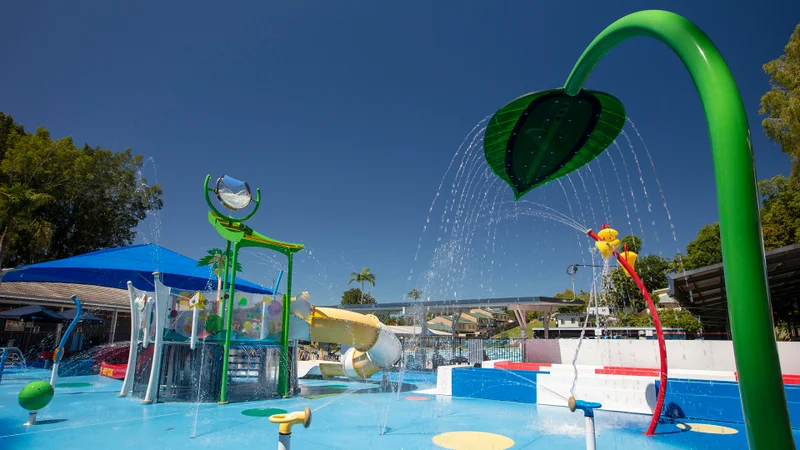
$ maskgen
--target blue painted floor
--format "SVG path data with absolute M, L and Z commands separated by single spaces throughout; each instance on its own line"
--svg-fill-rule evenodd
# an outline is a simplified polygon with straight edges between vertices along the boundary
M 26 373 L 7 373 L 0 385 L 0 449 L 169 449 L 192 448 L 277 449 L 277 426 L 268 422 L 267 417 L 246 417 L 241 411 L 256 408 L 279 408 L 292 411 L 308 406 L 314 411 L 311 428 L 294 427 L 292 449 L 436 449 L 431 439 L 437 434 L 454 431 L 483 431 L 505 435 L 515 441 L 514 449 L 585 449 L 584 417 L 563 408 L 487 400 L 429 396 L 429 401 L 412 401 L 405 398 L 420 394 L 358 393 L 366 389 L 374 389 L 376 384 L 318 380 L 304 381 L 304 391 L 311 397 L 221 405 L 212 404 L 157 404 L 143 407 L 137 399 L 115 397 L 122 382 L 103 377 L 89 376 L 60 378 L 59 383 L 91 382 L 89 387 L 57 387 L 54 401 L 39 413 L 39 420 L 47 423 L 30 427 L 22 426 L 28 414 L 18 406 L 16 396 L 23 385 L 34 379 L 47 379 L 49 371 L 31 370 Z M 674 425 L 661 425 L 657 437 L 646 437 L 642 434 L 650 417 L 598 411 L 596 415 L 598 449 L 662 449 L 683 448 L 720 450 L 746 448 L 746 439 L 742 425 L 724 424 L 739 431 L 736 435 L 712 435 L 682 431 Z M 421 388 L 432 387 L 429 375 L 410 375 L 405 379 Z M 800 443 L 800 430 L 796 430 L 794 439 Z

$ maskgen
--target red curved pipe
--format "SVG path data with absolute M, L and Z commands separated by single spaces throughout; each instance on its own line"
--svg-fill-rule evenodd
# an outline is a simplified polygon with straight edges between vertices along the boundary
M 660 387 L 655 408 L 651 422 L 645 434 L 649 436 L 655 435 L 655 430 L 662 411 L 667 387 L 667 358 L 666 347 L 661 322 L 654 304 L 647 290 L 639 277 L 634 270 L 618 252 L 614 249 L 613 253 L 622 267 L 628 272 L 642 293 L 645 299 L 652 317 L 656 330 L 659 347 L 660 359 Z M 587 235 L 596 241 L 600 241 L 599 236 L 591 230 L 587 230 Z

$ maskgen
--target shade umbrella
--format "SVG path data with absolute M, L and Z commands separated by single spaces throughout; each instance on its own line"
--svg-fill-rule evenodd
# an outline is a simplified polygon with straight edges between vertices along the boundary
M 79 323 L 92 324 L 101 324 L 105 322 L 104 320 L 92 314 L 82 311 L 80 317 Z M 60 315 L 70 320 L 70 321 L 74 319 L 77 309 L 72 309 L 66 310 L 61 312 Z
M 71 320 L 53 311 L 38 305 L 31 305 L 0 312 L 0 319 L 11 320 L 36 321 L 54 323 L 69 323 Z
M 215 289 L 217 284 L 216 277 L 210 267 L 198 267 L 195 260 L 154 244 L 144 244 L 107 249 L 68 258 L 20 267 L 4 273 L 2 282 L 46 282 L 84 284 L 126 289 L 128 280 L 139 290 L 150 291 L 154 289 L 154 272 L 159 272 L 165 285 L 170 287 L 192 291 L 197 290 Z M 260 294 L 272 294 L 272 290 L 236 277 L 236 291 Z

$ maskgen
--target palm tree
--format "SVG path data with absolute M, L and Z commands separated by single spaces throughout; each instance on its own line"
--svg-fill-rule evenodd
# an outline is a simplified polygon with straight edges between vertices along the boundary
M 376 278 L 369 268 L 365 267 L 359 272 L 352 272 L 351 275 L 352 278 L 349 280 L 348 285 L 354 282 L 361 283 L 361 303 L 363 303 L 364 295 L 364 284 L 369 283 L 374 287 Z
M 423 293 L 416 288 L 414 288 L 406 294 L 407 297 L 416 301 L 420 299 Z
M 35 192 L 21 183 L 15 183 L 10 186 L 0 187 L 0 238 L 0 267 L 2 266 L 4 251 L 4 245 L 7 238 L 24 230 L 33 245 L 33 250 L 44 252 L 49 248 L 54 229 L 53 224 L 43 219 L 38 212 L 55 199 L 48 194 Z
M 199 260 L 197 266 L 201 267 L 210 265 L 215 275 L 218 278 L 217 299 L 218 305 L 221 300 L 222 294 L 222 283 L 223 281 L 225 264 L 228 256 L 231 256 L 229 251 L 227 255 L 221 248 L 213 248 L 207 251 L 208 254 Z M 235 267 L 236 272 L 242 272 L 242 267 L 238 260 Z

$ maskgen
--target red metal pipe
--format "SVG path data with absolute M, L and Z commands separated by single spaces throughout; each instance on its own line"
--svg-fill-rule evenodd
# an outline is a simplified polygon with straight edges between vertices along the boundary
M 628 272 L 642 293 L 645 299 L 652 317 L 656 330 L 659 347 L 660 359 L 660 386 L 656 405 L 651 422 L 645 434 L 651 436 L 655 435 L 655 430 L 662 411 L 667 387 L 667 358 L 666 347 L 661 322 L 654 304 L 649 293 L 641 280 L 634 270 L 618 252 L 614 249 L 613 253 L 622 267 Z M 596 241 L 600 241 L 599 236 L 591 230 L 587 230 L 587 235 Z

